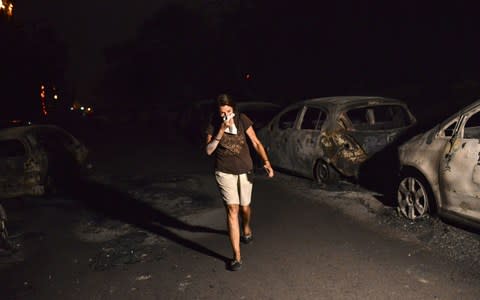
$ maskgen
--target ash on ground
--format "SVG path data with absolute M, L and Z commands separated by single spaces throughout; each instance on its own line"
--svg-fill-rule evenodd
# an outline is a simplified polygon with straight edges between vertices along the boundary
M 372 221 L 380 225 L 380 229 L 396 234 L 408 240 L 420 243 L 425 248 L 440 255 L 445 256 L 460 264 L 469 264 L 480 268 L 480 232 L 468 228 L 464 229 L 460 224 L 450 224 L 435 216 L 426 216 L 413 221 L 406 218 L 398 213 L 396 207 L 386 206 L 378 200 L 382 195 L 347 181 L 342 181 L 332 185 L 320 185 L 311 180 L 277 173 L 276 179 L 291 183 L 294 183 L 295 189 L 302 194 L 304 199 L 326 204 L 358 220 Z M 323 199 L 335 199 L 335 204 Z
M 96 271 L 102 271 L 114 268 L 124 267 L 131 264 L 139 263 L 163 259 L 168 245 L 165 238 L 127 223 L 100 215 L 87 215 L 76 226 L 75 233 L 82 241 L 99 243 L 99 250 L 95 256 L 90 259 L 89 266 Z M 98 181 L 104 184 L 109 184 L 127 193 L 136 200 L 173 218 L 189 215 L 221 205 L 214 193 L 205 192 L 205 185 L 212 184 L 210 177 L 194 176 L 163 176 L 154 179 L 143 177 L 102 178 Z
M 428 249 L 446 256 L 459 263 L 466 263 L 480 267 L 480 234 L 472 229 L 463 229 L 457 224 L 449 224 L 445 222 L 437 217 L 427 216 L 417 219 L 414 221 L 408 219 L 399 214 L 396 208 L 384 209 L 383 213 L 377 215 L 379 224 L 391 227 L 404 233 L 414 237 Z

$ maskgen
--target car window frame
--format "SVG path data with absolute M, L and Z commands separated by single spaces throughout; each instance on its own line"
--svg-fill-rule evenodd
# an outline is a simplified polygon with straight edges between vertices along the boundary
M 405 129 L 410 127 L 415 124 L 415 119 L 411 117 L 411 113 L 408 108 L 400 103 L 383 103 L 379 102 L 374 104 L 370 103 L 366 103 L 364 104 L 347 107 L 343 109 L 338 113 L 337 122 L 340 124 L 345 124 L 347 131 L 356 132 L 370 132 L 389 131 L 393 131 Z M 390 106 L 399 107 L 404 110 L 405 115 L 408 119 L 408 123 L 404 126 L 387 129 L 359 129 L 355 128 L 350 117 L 348 116 L 348 112 L 352 110 L 373 107 L 380 107 L 383 106 Z M 345 122 L 341 122 L 341 118 L 345 119 L 346 123 Z M 340 125 L 342 128 L 344 126 Z
M 458 133 L 462 115 L 460 115 L 448 121 L 443 125 L 441 126 L 436 135 L 437 138 L 445 138 L 450 139 L 456 135 Z M 444 134 L 445 130 L 453 124 L 453 123 L 457 123 L 457 124 L 453 130 L 452 135 L 450 136 Z
M 305 130 L 318 131 L 318 132 L 322 131 L 323 127 L 324 127 L 328 117 L 328 111 L 327 109 L 323 107 L 310 105 L 310 107 L 308 104 L 303 106 L 302 112 L 298 115 L 297 116 L 297 122 L 296 120 L 298 130 Z M 321 111 L 324 115 L 324 118 L 320 128 L 313 129 L 309 128 L 302 128 L 303 121 L 308 109 L 317 109 Z
M 302 113 L 304 105 L 300 106 L 295 105 L 291 107 L 287 108 L 281 112 L 280 112 L 276 118 L 275 125 L 275 130 L 277 130 L 283 132 L 290 129 L 294 129 L 292 130 L 298 129 L 298 125 L 300 116 Z M 286 114 L 292 111 L 297 109 L 297 114 L 294 121 L 293 126 L 288 128 L 281 128 L 280 125 L 280 119 Z
M 458 136 L 462 138 L 462 139 L 475 140 L 480 140 L 480 138 L 466 138 L 464 134 L 465 134 L 465 126 L 467 125 L 468 121 L 471 117 L 472 116 L 476 114 L 480 114 L 480 106 L 478 106 L 466 112 L 465 112 L 461 115 L 460 122 L 461 122 L 460 127 L 458 130 L 459 132 Z

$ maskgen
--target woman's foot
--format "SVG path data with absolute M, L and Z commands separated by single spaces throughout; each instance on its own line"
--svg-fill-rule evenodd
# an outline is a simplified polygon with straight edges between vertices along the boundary
M 231 261 L 230 260 L 229 267 L 228 265 L 230 271 L 236 271 L 240 270 L 242 265 L 242 261 L 241 260 L 237 260 L 235 259 Z
M 248 235 L 241 236 L 241 238 L 240 238 L 242 243 L 247 244 L 251 243 L 253 239 L 253 235 L 251 233 Z

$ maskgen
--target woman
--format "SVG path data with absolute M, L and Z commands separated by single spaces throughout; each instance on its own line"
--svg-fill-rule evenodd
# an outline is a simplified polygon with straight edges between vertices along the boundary
M 233 253 L 233 258 L 229 265 L 230 270 L 235 271 L 241 269 L 242 261 L 240 251 L 240 239 L 247 244 L 252 241 L 253 236 L 250 224 L 251 210 L 250 206 L 252 189 L 253 164 L 246 138 L 248 136 L 254 148 L 264 162 L 264 167 L 269 177 L 273 177 L 274 173 L 267 156 L 265 149 L 257 137 L 252 126 L 253 122 L 244 114 L 238 113 L 234 102 L 229 95 L 223 94 L 217 98 L 218 116 L 213 116 L 207 128 L 206 151 L 209 156 L 215 153 L 215 175 L 216 181 L 226 207 L 228 230 Z M 241 214 L 243 235 L 240 237 L 239 210 Z

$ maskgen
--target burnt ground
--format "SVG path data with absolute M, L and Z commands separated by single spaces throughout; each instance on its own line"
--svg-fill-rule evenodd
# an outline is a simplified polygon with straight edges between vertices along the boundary
M 401 239 L 414 241 L 420 244 L 425 248 L 449 258 L 460 264 L 471 265 L 478 269 L 480 265 L 480 233 L 476 229 L 442 220 L 435 216 L 428 216 L 412 221 L 405 218 L 397 211 L 396 207 L 384 204 L 384 202 L 394 203 L 394 199 L 384 199 L 384 195 L 364 188 L 351 182 L 344 181 L 328 186 L 319 186 L 306 179 L 294 177 L 287 174 L 280 174 L 280 178 L 290 183 L 294 182 L 297 190 L 302 192 L 313 201 L 326 203 L 332 206 L 355 219 L 364 221 L 375 226 L 379 229 Z M 335 199 L 334 203 L 318 199 Z
M 10 218 L 9 225 L 14 252 L 0 252 L 0 291 L 11 299 L 74 299 L 84 297 L 92 299 L 119 298 L 114 296 L 119 287 L 108 287 L 95 281 L 101 282 L 106 274 L 115 278 L 128 275 L 135 284 L 152 280 L 154 272 L 149 266 L 167 265 L 173 273 L 181 268 L 174 258 L 189 249 L 197 253 L 194 257 L 209 257 L 221 260 L 227 259 L 229 251 L 218 252 L 178 232 L 183 230 L 198 235 L 226 235 L 224 227 L 194 225 L 191 221 L 221 219 L 223 211 L 211 174 L 211 161 L 195 146 L 174 134 L 160 134 L 158 130 L 135 131 L 131 128 L 123 128 L 112 135 L 109 130 L 100 131 L 97 139 L 88 140 L 96 170 L 90 181 L 78 183 L 77 188 L 64 194 L 51 197 L 14 199 L 5 203 Z M 459 268 L 478 269 L 480 265 L 480 235 L 429 217 L 413 223 L 398 215 L 394 208 L 383 205 L 378 199 L 380 195 L 348 182 L 342 182 L 333 186 L 321 187 L 308 180 L 281 173 L 274 178 L 274 185 L 287 187 L 290 192 L 307 203 L 322 206 L 326 204 L 335 212 L 391 238 L 415 244 L 415 249 L 408 256 L 425 251 L 457 264 Z M 166 285 L 177 284 L 177 293 L 188 290 L 193 274 L 187 274 L 182 282 L 164 281 Z M 85 286 L 94 287 L 95 293 L 84 290 Z M 141 288 L 134 285 L 129 292 Z M 225 272 L 223 267 L 213 272 Z M 266 179 L 259 177 L 260 183 Z M 125 298 L 136 297 L 132 294 Z

